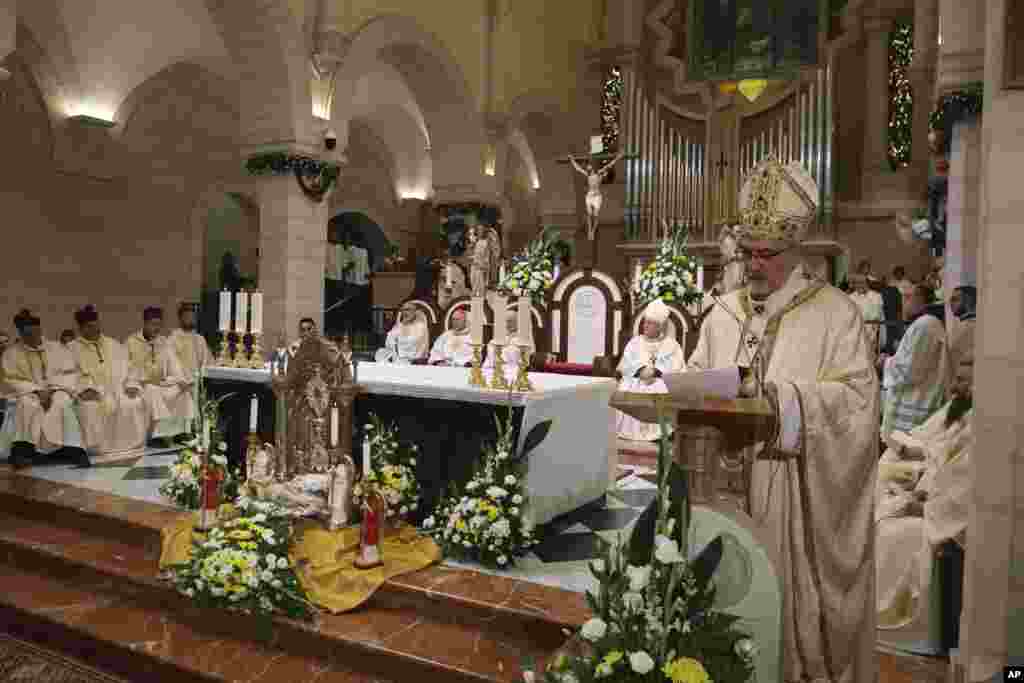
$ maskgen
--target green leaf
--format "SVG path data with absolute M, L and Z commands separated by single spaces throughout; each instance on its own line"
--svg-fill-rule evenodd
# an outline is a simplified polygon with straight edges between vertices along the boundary
M 553 423 L 553 420 L 545 420 L 534 425 L 529 432 L 524 440 L 523 446 L 518 456 L 519 461 L 527 459 L 528 455 L 542 443 L 547 436 Z

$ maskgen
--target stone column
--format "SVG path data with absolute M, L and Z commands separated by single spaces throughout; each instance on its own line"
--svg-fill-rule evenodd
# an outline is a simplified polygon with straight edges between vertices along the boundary
M 888 142 L 887 138 L 889 93 L 888 82 L 889 65 L 888 60 L 890 35 L 896 24 L 890 18 L 868 17 L 864 20 L 866 86 L 864 98 L 866 108 L 865 125 L 865 142 L 862 171 L 865 177 L 865 187 L 872 187 L 875 183 L 870 182 L 875 175 L 890 173 L 890 168 L 887 156 Z
M 913 29 L 914 33 L 914 56 L 909 70 L 913 94 L 912 142 L 911 153 L 911 167 L 915 185 L 920 185 L 927 181 L 931 159 L 927 138 L 929 130 L 929 116 L 934 100 L 936 72 L 938 57 L 939 11 L 939 0 L 916 0 Z
M 948 296 L 952 288 L 961 284 L 974 284 L 977 258 L 977 237 L 981 218 L 979 212 L 982 175 L 982 141 L 980 120 L 963 121 L 954 127 L 952 133 L 947 204 L 946 268 L 944 275 L 944 293 Z M 950 0 L 941 0 L 943 41 L 940 51 L 938 71 L 938 87 L 941 95 L 985 79 L 985 3 L 974 3 L 969 6 Z
M 981 124 L 982 178 L 977 264 L 980 301 L 975 339 L 974 436 L 970 474 L 974 491 L 969 511 L 960 654 L 957 664 L 967 682 L 997 680 L 1005 663 L 1019 664 L 1024 647 L 1024 439 L 1024 344 L 1024 278 L 1020 256 L 1024 243 L 1019 217 L 1024 213 L 1024 194 L 1020 188 L 1020 160 L 1024 154 L 1024 139 L 1019 134 L 1020 117 L 1024 107 L 1024 91 L 1002 90 L 1005 29 L 1004 17 L 1005 0 L 985 3 L 992 19 L 985 30 L 985 114 Z M 943 14 L 943 68 L 945 64 L 947 26 L 960 18 Z M 957 138 L 968 138 L 975 133 L 968 126 L 958 126 Z M 960 10 L 954 2 L 943 0 L 943 9 Z M 953 82 L 948 72 L 942 83 Z M 949 46 L 963 55 L 961 46 Z
M 303 317 L 312 317 L 322 331 L 323 323 L 324 295 L 325 244 L 328 215 L 328 200 L 316 203 L 304 194 L 293 174 L 265 178 L 260 189 L 260 288 L 264 294 L 264 333 L 267 347 L 275 345 L 280 337 L 290 342 L 297 336 L 298 321 Z
M 16 49 L 16 25 L 17 17 L 16 0 L 0 0 L 0 63 Z M 5 80 L 10 76 L 10 72 L 6 69 L 0 66 L 0 81 Z

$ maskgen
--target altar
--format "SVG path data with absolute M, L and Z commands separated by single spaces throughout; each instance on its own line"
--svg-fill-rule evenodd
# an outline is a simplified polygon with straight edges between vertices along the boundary
M 546 420 L 554 420 L 546 438 L 530 456 L 526 480 L 529 502 L 523 515 L 537 526 L 604 496 L 610 481 L 610 456 L 615 453 L 615 436 L 610 399 L 617 386 L 613 379 L 530 373 L 535 392 L 514 393 L 469 387 L 469 369 L 463 368 L 364 363 L 358 364 L 352 456 L 359 463 L 363 430 L 370 412 L 388 422 L 397 422 L 400 438 L 419 445 L 420 455 L 417 472 L 423 499 L 421 514 L 425 516 L 450 486 L 463 484 L 471 475 L 485 442 L 494 442 L 496 435 L 495 414 L 502 418 L 511 410 L 518 446 L 533 426 Z M 270 370 L 214 367 L 206 369 L 207 378 L 221 382 L 250 384 L 249 392 L 270 384 Z M 261 418 L 261 432 L 264 439 L 271 436 Z

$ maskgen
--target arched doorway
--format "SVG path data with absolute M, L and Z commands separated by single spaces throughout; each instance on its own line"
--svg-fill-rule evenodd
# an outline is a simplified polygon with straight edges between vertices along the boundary
M 241 195 L 233 193 L 223 193 L 209 203 L 202 218 L 204 234 L 201 317 L 199 323 L 200 332 L 209 338 L 217 333 L 218 317 L 218 293 L 223 287 L 235 292 L 242 287 L 257 287 L 259 275 L 259 209 Z
M 371 285 L 363 286 L 347 283 L 338 290 L 331 287 L 327 288 L 326 310 L 324 320 L 325 329 L 329 335 L 348 334 L 353 338 L 353 344 L 357 349 L 372 345 L 373 330 Z M 352 245 L 366 250 L 370 273 L 379 271 L 390 252 L 391 244 L 380 225 L 364 213 L 357 211 L 343 211 L 330 219 L 328 226 L 328 239 L 333 250 L 340 243 L 347 242 Z

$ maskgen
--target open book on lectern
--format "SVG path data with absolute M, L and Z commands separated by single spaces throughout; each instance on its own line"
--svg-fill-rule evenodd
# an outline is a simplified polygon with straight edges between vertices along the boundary
M 671 404 L 669 419 L 673 420 L 678 409 L 684 408 L 699 410 L 710 402 L 730 401 L 736 399 L 740 384 L 738 368 L 733 367 L 713 370 L 664 373 L 661 377 L 668 389 L 668 394 L 617 392 L 613 399 L 613 407 L 643 422 L 657 423 L 659 407 L 666 407 Z

